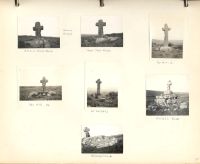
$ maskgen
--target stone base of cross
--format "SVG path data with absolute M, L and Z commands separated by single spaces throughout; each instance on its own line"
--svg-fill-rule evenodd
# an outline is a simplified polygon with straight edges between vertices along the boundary
M 166 46 L 162 46 L 164 47 L 160 47 L 160 51 L 167 52 L 169 52 L 173 50 L 173 48 Z
M 41 96 L 47 96 L 48 94 L 48 92 L 46 91 L 44 92 L 39 92 L 38 94 Z

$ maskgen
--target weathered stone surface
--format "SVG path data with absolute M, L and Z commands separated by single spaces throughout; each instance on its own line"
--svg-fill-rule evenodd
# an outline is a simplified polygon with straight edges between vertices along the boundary
M 35 27 L 33 27 L 33 31 L 35 31 L 36 38 L 37 37 L 41 37 L 41 32 L 44 28 L 45 27 L 41 26 L 40 22 L 35 22 Z
M 97 96 L 101 95 L 100 88 L 100 86 L 102 82 L 99 78 L 96 82 L 97 84 Z
M 101 37 L 103 37 L 104 33 L 103 31 L 103 27 L 106 26 L 106 22 L 102 22 L 104 21 L 101 19 L 96 23 L 96 26 L 98 26 L 98 35 Z
M 171 87 L 172 83 L 170 80 L 167 82 L 167 90 L 163 92 L 164 93 L 159 96 L 156 96 L 156 97 L 155 101 L 157 105 L 161 106 L 165 106 L 165 107 L 173 104 L 177 104 L 178 102 L 178 96 L 171 91 Z
M 167 24 L 166 23 L 162 29 L 164 32 L 164 46 L 162 47 L 168 47 L 169 43 L 168 38 L 168 32 L 172 29 L 169 28 Z
M 160 51 L 167 52 L 174 50 L 170 47 L 169 46 L 169 40 L 168 35 L 170 34 L 168 34 L 171 29 L 171 27 L 170 29 L 166 23 L 162 29 L 163 32 L 164 30 L 164 42 L 162 47 L 160 47 Z

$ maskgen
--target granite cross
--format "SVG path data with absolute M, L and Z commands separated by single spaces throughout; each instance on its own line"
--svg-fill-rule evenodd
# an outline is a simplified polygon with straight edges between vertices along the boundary
M 96 81 L 97 85 L 97 96 L 100 95 L 100 84 L 103 82 L 99 79 Z
M 164 30 L 164 36 L 165 34 L 164 39 L 164 47 L 168 47 L 169 42 L 168 39 L 168 33 L 171 29 L 171 27 L 170 29 L 166 23 L 162 29 L 163 32 Z
M 106 22 L 102 22 L 104 21 L 101 19 L 96 23 L 96 26 L 98 26 L 98 35 L 101 37 L 103 37 L 104 33 L 103 31 L 103 27 L 106 26 Z
M 172 84 L 171 80 L 169 80 L 167 84 L 167 90 L 170 91 L 170 88 Z
M 46 90 L 46 84 L 48 81 L 44 76 L 41 81 L 40 79 L 40 83 L 42 83 L 43 94 Z
M 89 134 L 90 129 L 87 127 L 85 127 L 83 131 L 85 132 L 86 136 L 86 137 L 90 137 L 90 132 Z
M 43 30 L 43 26 L 41 26 L 40 22 L 35 22 L 35 27 L 33 27 L 33 31 L 35 31 L 36 38 L 37 37 L 41 37 L 41 31 Z

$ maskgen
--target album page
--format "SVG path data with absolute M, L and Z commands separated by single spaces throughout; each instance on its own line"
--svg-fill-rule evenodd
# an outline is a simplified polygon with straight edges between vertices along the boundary
M 200 29 L 200 1 L 189 1 L 189 7 L 184 7 L 183 2 L 178 0 L 104 0 L 104 7 L 100 7 L 98 0 L 45 0 L 41 1 L 29 0 L 20 0 L 20 6 L 15 8 L 13 0 L 0 0 L 0 18 L 1 22 L 0 31 L 0 91 L 0 163 L 7 163 L 128 163 L 200 163 L 200 107 L 199 102 L 200 86 Z

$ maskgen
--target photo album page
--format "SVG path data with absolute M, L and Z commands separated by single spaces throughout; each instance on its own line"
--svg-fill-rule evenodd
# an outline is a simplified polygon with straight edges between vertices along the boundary
M 96 0 L 45 0 L 41 1 L 29 0 L 19 0 L 19 6 L 15 6 L 15 0 L 0 0 L 0 91 L 0 163 L 72 163 L 77 164 L 86 163 L 128 163 L 150 163 L 154 164 L 169 163 L 200 163 L 200 29 L 200 1 L 189 1 L 189 7 L 184 7 L 184 1 L 176 0 L 106 0 L 102 1 Z

